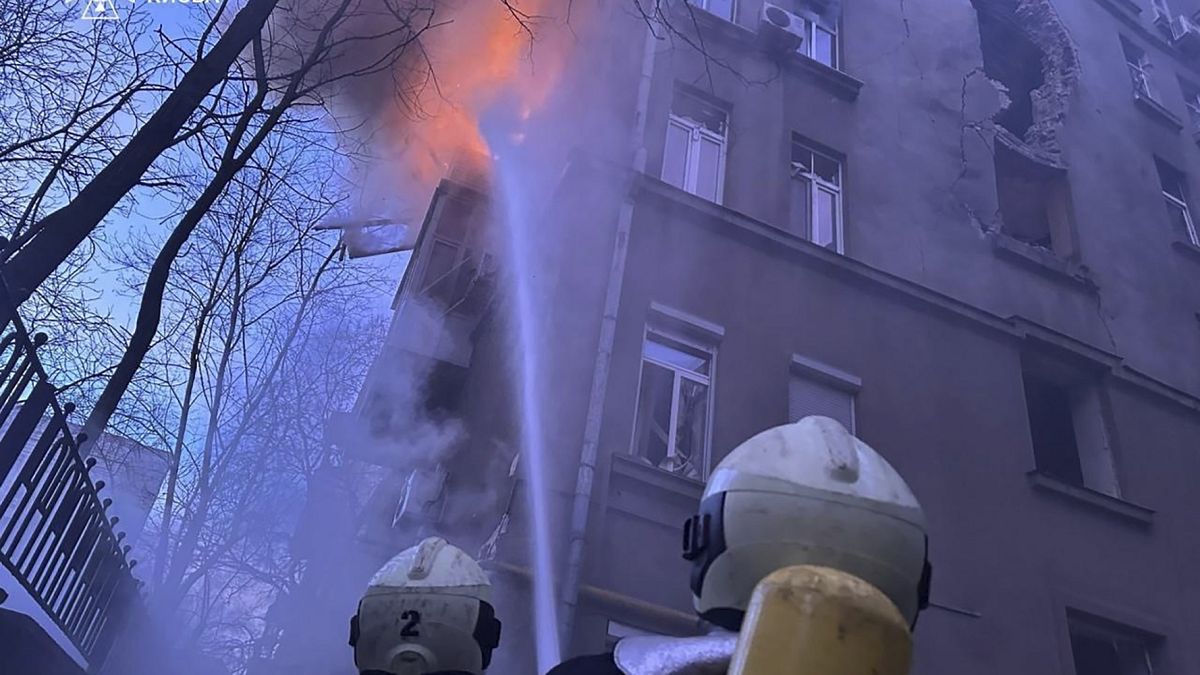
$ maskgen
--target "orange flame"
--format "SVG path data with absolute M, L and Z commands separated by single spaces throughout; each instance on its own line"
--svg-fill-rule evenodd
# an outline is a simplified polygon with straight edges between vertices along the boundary
M 490 157 L 491 153 L 480 129 L 479 116 L 502 96 L 518 105 L 517 117 L 525 122 L 546 100 L 562 72 L 572 41 L 557 33 L 565 32 L 565 24 L 550 15 L 560 3 L 555 0 L 525 0 L 511 3 L 520 14 L 515 14 L 499 2 L 466 2 L 454 13 L 451 23 L 435 28 L 427 48 L 434 81 L 422 90 L 419 98 L 420 118 L 414 121 L 410 112 L 394 111 L 387 127 L 394 130 L 404 166 L 423 193 L 429 191 L 460 157 Z M 515 141 L 520 142 L 524 132 L 516 132 Z

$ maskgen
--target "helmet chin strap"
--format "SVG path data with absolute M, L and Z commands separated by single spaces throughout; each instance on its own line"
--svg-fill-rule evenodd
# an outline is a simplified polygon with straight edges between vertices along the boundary
M 437 671 L 438 667 L 436 656 L 424 646 L 410 643 L 400 645 L 393 650 L 390 660 L 392 673 L 396 675 L 421 675 Z

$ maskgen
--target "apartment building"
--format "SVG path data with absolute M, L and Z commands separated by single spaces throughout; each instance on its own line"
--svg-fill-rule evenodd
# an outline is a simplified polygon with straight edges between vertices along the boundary
M 595 42 L 592 91 L 622 92 L 594 102 L 579 128 L 604 130 L 568 162 L 539 222 L 544 416 L 556 572 L 573 621 L 565 644 L 572 654 L 600 651 L 624 634 L 697 632 L 679 539 L 711 468 L 733 447 L 761 430 L 813 413 L 837 418 L 880 452 L 906 477 L 926 510 L 934 572 L 931 606 L 917 625 L 915 672 L 1116 675 L 1200 672 L 1200 489 L 1200 203 L 1200 0 L 777 0 L 695 0 L 671 8 L 675 32 L 641 41 L 648 27 L 636 13 L 613 10 L 611 35 L 640 36 L 617 49 Z M 441 531 L 487 560 L 496 574 L 504 638 L 493 672 L 532 670 L 529 545 L 518 409 L 513 402 L 511 318 L 497 273 L 497 244 L 479 232 L 491 196 L 480 179 L 452 175 L 439 187 L 397 300 L 397 323 L 354 414 L 389 435 L 389 399 L 371 394 L 414 368 L 422 373 L 421 409 L 466 431 L 434 466 L 390 467 L 387 519 L 359 543 L 380 563 L 421 532 Z

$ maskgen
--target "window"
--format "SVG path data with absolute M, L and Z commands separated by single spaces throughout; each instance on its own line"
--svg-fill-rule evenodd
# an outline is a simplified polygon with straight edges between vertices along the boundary
M 790 228 L 797 234 L 815 243 L 841 252 L 843 248 L 842 217 L 842 186 L 843 174 L 841 162 L 828 154 L 813 149 L 794 137 L 791 152 L 791 170 L 792 174 Z
M 795 422 L 809 415 L 821 415 L 837 420 L 851 433 L 855 433 L 855 396 L 861 385 L 858 378 L 796 354 L 792 359 L 789 387 L 789 422 Z
M 1122 48 L 1134 89 L 1135 95 L 1150 99 L 1155 99 L 1154 93 L 1149 75 L 1152 66 L 1144 50 L 1122 36 L 1121 41 Z
M 1166 203 L 1170 219 L 1176 233 L 1186 236 L 1191 244 L 1200 246 L 1200 241 L 1190 209 L 1187 194 L 1185 174 L 1157 157 L 1155 160 L 1164 199 Z
M 636 408 L 634 453 L 648 463 L 674 473 L 699 480 L 707 475 L 708 437 L 711 403 L 711 380 L 714 356 L 713 349 L 700 346 L 649 329 L 644 339 L 640 381 Z
M 1001 217 L 1001 231 L 1004 235 L 1032 246 L 1049 250 L 1062 257 L 1069 258 L 1075 253 L 1069 184 L 1064 170 L 1037 162 L 998 140 L 994 154 L 998 203 Z
M 725 111 L 691 94 L 677 90 L 672 103 L 665 144 L 662 174 L 663 180 L 686 191 L 714 202 L 721 203 L 727 134 L 727 115 Z
M 836 16 L 826 16 L 821 13 L 820 7 L 811 2 L 802 1 L 797 4 L 795 13 L 803 19 L 805 24 L 805 31 L 804 40 L 798 51 L 808 57 L 832 68 L 838 68 L 838 41 L 837 20 Z
M 691 4 L 707 11 L 727 21 L 733 22 L 735 17 L 735 0 L 691 0 Z
M 1155 18 L 1155 22 L 1165 21 L 1169 22 L 1172 16 L 1168 5 L 1167 0 L 1152 0 L 1152 2 Z
M 1119 495 L 1099 386 L 1087 376 L 1036 357 L 1023 359 L 1023 376 L 1026 405 L 1037 471 L 1062 482 L 1114 496 Z
M 1200 88 L 1190 82 L 1181 79 L 1180 84 L 1194 132 L 1195 131 L 1200 131 Z
M 1154 657 L 1158 640 L 1138 630 L 1116 626 L 1106 621 L 1090 620 L 1071 611 L 1068 616 L 1070 644 L 1075 674 L 1080 675 L 1151 675 L 1155 674 Z

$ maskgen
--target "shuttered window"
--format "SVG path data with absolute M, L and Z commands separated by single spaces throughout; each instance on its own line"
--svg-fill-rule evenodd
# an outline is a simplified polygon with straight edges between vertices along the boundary
M 829 417 L 838 421 L 850 431 L 855 433 L 855 397 L 860 384 L 858 379 L 836 369 L 802 357 L 794 356 L 792 362 L 791 376 L 789 384 L 789 421 L 794 422 L 806 416 L 817 415 Z

